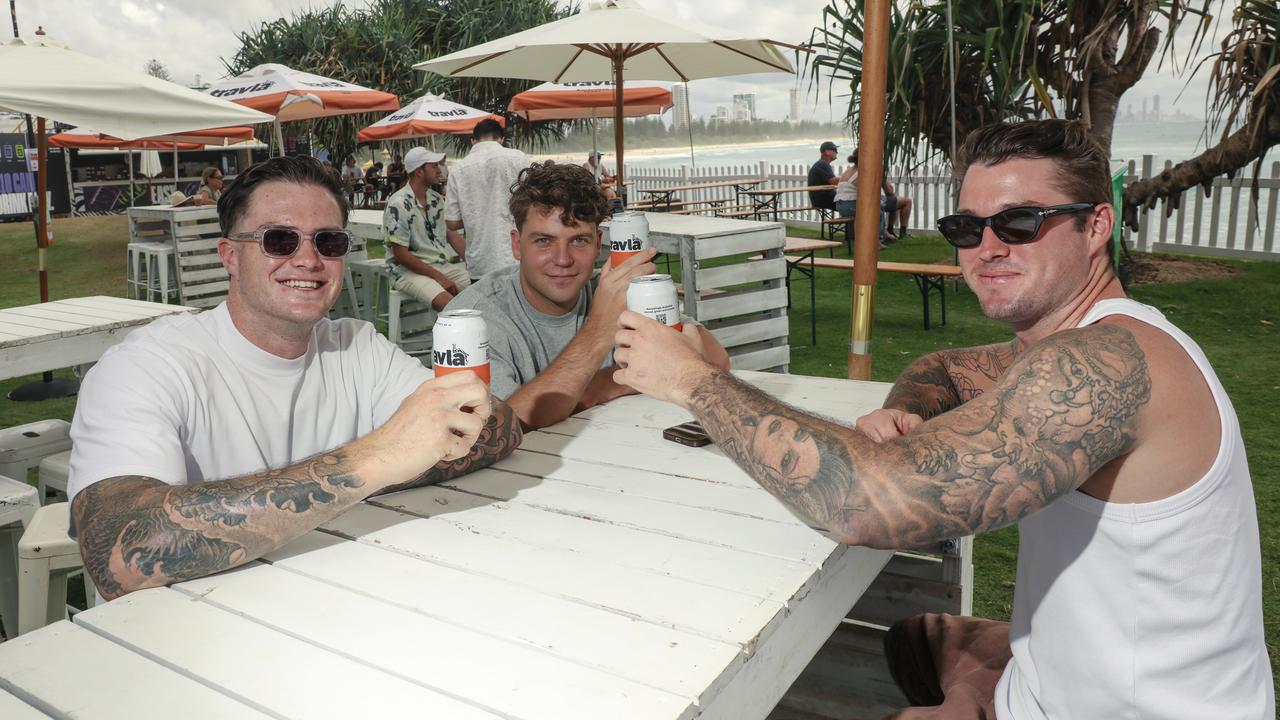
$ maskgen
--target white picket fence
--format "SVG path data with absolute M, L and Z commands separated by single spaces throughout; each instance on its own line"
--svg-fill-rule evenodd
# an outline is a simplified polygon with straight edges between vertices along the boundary
M 1256 208 L 1251 198 L 1251 169 L 1234 178 L 1218 177 L 1212 184 L 1209 197 L 1198 187 L 1184 192 L 1179 208 L 1167 216 L 1163 202 L 1139 214 L 1140 228 L 1136 232 L 1125 228 L 1125 240 L 1130 249 L 1249 259 L 1280 260 L 1280 245 L 1277 241 L 1277 213 L 1280 208 L 1280 162 L 1272 162 L 1269 175 L 1259 179 L 1259 196 Z M 767 180 L 766 188 L 805 187 L 808 166 L 801 164 L 779 164 L 762 162 L 754 165 L 707 167 L 627 167 L 626 175 L 632 198 L 641 198 L 640 190 L 708 182 L 758 178 Z M 888 177 L 898 193 L 914 199 L 909 228 L 934 230 L 937 218 L 954 212 L 953 183 L 946 167 L 921 168 L 916 174 L 904 175 L 900 168 L 890 167 Z M 810 206 L 806 192 L 786 193 L 779 197 L 780 219 L 797 224 L 815 224 L 820 220 L 817 211 L 785 211 Z M 1155 174 L 1155 157 L 1146 154 L 1141 161 L 1130 161 L 1126 185 Z M 733 188 L 711 188 L 680 193 L 680 200 L 701 201 L 731 197 Z M 739 202 L 750 203 L 749 198 L 736 198 Z M 1172 166 L 1169 160 L 1159 172 Z

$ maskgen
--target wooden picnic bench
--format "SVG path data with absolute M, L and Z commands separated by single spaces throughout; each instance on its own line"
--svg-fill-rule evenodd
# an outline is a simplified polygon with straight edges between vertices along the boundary
M 675 205 L 673 197 L 674 193 L 708 189 L 730 187 L 734 188 L 735 197 L 747 192 L 753 187 L 763 184 L 766 180 L 762 178 L 750 178 L 724 181 L 697 183 L 675 186 L 645 189 L 640 189 L 636 191 L 649 196 L 650 209 L 655 209 L 660 205 L 666 206 L 668 210 Z
M 945 264 L 909 263 L 881 261 L 877 263 L 877 272 L 908 274 L 914 279 L 921 293 L 923 305 L 923 322 L 925 331 L 931 328 L 930 317 L 929 294 L 935 289 L 939 292 L 941 301 L 941 324 L 946 325 L 945 279 L 962 277 L 962 272 L 957 265 Z M 854 267 L 854 260 L 846 258 L 822 258 L 810 256 L 806 257 L 800 256 L 786 256 L 787 264 L 807 262 L 810 266 L 810 273 L 816 267 L 838 269 L 852 271 Z
M 797 210 L 804 210 L 815 209 L 811 207 L 799 208 L 780 208 L 778 204 L 780 196 L 788 193 L 834 191 L 835 185 L 814 185 L 810 186 L 798 186 L 751 190 L 742 193 L 750 198 L 754 206 L 752 214 L 758 215 L 771 214 L 776 221 L 779 213 Z
M 651 202 L 641 202 L 626 206 L 628 210 L 634 210 L 660 212 L 682 212 L 687 213 L 696 206 L 709 206 L 705 209 L 713 210 L 728 202 L 732 202 L 732 198 L 713 198 L 704 200 L 690 200 L 686 201 L 674 200 L 668 203 L 655 204 Z
M 804 262 L 813 259 L 814 253 L 819 250 L 830 250 L 840 246 L 839 242 L 818 239 L 791 237 L 786 237 L 784 244 L 784 259 L 787 265 L 786 283 L 788 308 L 791 304 L 791 270 L 796 270 L 809 279 L 811 291 L 810 313 L 811 317 L 811 344 L 816 346 L 816 289 L 812 268 L 807 268 L 800 266 Z

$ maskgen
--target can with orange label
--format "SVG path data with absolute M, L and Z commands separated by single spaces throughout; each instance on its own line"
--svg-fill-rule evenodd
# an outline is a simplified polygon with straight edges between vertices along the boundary
M 466 370 L 474 371 L 487 385 L 490 381 L 489 348 L 487 328 L 482 312 L 474 309 L 446 310 L 440 314 L 433 328 L 433 365 L 436 376 Z
M 677 330 L 682 329 L 678 305 L 676 288 L 669 274 L 653 274 L 633 278 L 628 286 L 627 303 L 629 310 L 639 313 Z
M 634 211 L 626 211 L 614 214 L 609 223 L 610 256 L 609 261 L 611 266 L 616 267 L 632 256 L 650 247 L 649 227 L 647 219 L 643 213 Z

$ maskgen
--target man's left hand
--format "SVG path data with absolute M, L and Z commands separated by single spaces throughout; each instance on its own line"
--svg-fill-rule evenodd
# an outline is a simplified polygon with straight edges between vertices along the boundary
M 648 396 L 685 406 L 692 389 L 703 375 L 713 370 L 713 366 L 703 359 L 704 345 L 700 327 L 692 323 L 685 324 L 681 332 L 632 311 L 623 311 L 619 317 L 619 329 L 615 335 L 614 361 L 620 368 L 613 376 L 615 382 L 632 387 Z

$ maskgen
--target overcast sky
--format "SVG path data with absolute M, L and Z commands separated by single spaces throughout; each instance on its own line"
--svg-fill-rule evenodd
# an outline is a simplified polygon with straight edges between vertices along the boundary
M 153 56 L 167 68 L 175 81 L 191 85 L 198 74 L 206 83 L 226 74 L 221 58 L 230 58 L 239 46 L 235 34 L 307 7 L 337 4 L 332 0 L 69 0 L 16 0 L 19 28 L 26 35 L 42 24 L 49 35 L 86 54 L 138 70 Z M 808 40 L 813 27 L 821 22 L 826 0 L 640 0 L 651 10 L 794 44 Z M 734 93 L 757 92 L 757 115 L 771 119 L 783 119 L 789 114 L 788 91 L 795 86 L 802 90 L 801 117 L 824 120 L 841 118 L 848 97 L 828 97 L 825 82 L 816 97 L 808 80 L 775 74 L 743 76 L 691 82 L 690 93 L 694 115 L 712 115 L 719 105 L 729 106 Z M 1139 109 L 1144 98 L 1160 95 L 1162 108 L 1166 114 L 1176 109 L 1195 117 L 1204 116 L 1205 71 L 1201 71 L 1190 87 L 1174 102 L 1185 83 L 1167 67 L 1157 72 L 1154 61 L 1145 78 L 1122 101 Z M 1224 17 L 1215 37 L 1220 37 L 1230 21 Z M 364 5 L 363 0 L 351 0 L 346 5 Z M 1204 47 L 1216 48 L 1216 41 Z

